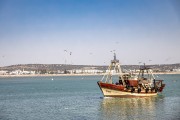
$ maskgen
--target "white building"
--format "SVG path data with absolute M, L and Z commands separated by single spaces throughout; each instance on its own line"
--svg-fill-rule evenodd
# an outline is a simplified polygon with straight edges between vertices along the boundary
M 67 70 L 72 74 L 92 74 L 103 73 L 103 70 L 98 70 L 93 67 L 85 67 L 81 69 L 79 69 Z
M 4 75 L 8 74 L 8 71 L 2 71 L 4 70 L 0 71 L 0 75 Z
M 26 71 L 22 70 L 24 71 L 18 70 L 16 70 L 11 72 L 8 74 L 13 75 L 27 75 L 31 74 L 31 75 L 35 74 L 35 71 Z
M 173 69 L 173 72 L 180 72 L 180 69 Z
M 10 75 L 21 75 L 22 73 L 22 71 L 20 70 L 16 70 L 11 72 L 10 71 Z

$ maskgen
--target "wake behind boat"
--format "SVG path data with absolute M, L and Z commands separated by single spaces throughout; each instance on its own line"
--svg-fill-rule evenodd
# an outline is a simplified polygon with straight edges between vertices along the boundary
M 122 73 L 121 68 L 119 61 L 119 60 L 116 59 L 116 55 L 114 52 L 114 58 L 115 59 L 111 60 L 111 63 L 108 68 L 108 73 L 104 75 L 102 79 L 96 83 L 99 85 L 99 86 L 102 92 L 105 97 L 137 97 L 156 96 L 158 93 L 162 92 L 165 86 L 165 84 L 163 84 L 163 80 L 156 80 L 153 74 L 152 75 L 152 70 L 148 67 L 144 65 L 145 66 L 140 67 L 140 71 L 138 75 L 134 74 L 126 74 Z M 113 76 L 114 73 L 118 74 L 115 76 Z

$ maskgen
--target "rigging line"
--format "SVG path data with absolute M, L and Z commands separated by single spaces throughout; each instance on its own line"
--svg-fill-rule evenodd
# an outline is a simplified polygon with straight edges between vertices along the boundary
M 106 81 L 104 82 L 107 82 L 108 78 L 109 74 L 110 76 L 111 65 L 111 63 L 108 68 L 108 72 L 106 77 Z

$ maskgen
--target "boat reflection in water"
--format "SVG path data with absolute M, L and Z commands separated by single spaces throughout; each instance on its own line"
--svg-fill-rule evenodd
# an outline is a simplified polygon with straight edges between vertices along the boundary
M 123 119 L 144 119 L 156 119 L 157 117 L 156 109 L 156 105 L 155 105 L 160 99 L 156 97 L 152 97 L 138 98 L 114 98 L 108 97 L 103 99 L 100 106 L 101 116 L 103 120 L 116 119 L 114 120 Z

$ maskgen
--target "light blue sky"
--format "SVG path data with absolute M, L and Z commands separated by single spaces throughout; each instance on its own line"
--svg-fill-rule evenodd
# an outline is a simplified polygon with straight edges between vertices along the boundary
M 112 50 L 116 50 L 117 57 L 121 62 L 123 64 L 137 64 L 140 62 L 145 62 L 148 64 L 157 64 L 180 63 L 180 2 L 177 0 L 0 0 L 0 66 L 3 66 L 15 64 L 32 64 L 36 63 L 53 64 L 77 64 L 100 65 L 104 65 L 109 64 L 109 62 L 113 57 Z

